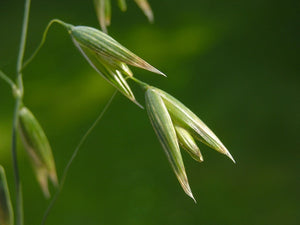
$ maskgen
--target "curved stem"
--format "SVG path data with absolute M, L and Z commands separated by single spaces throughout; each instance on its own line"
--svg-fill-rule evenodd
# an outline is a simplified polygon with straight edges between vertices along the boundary
M 137 83 L 138 84 L 144 89 L 148 89 L 150 85 L 132 76 L 129 77 L 128 75 L 128 79 L 130 79 Z
M 24 55 L 25 51 L 27 34 L 29 17 L 30 8 L 31 0 L 26 0 L 25 2 L 24 15 L 23 20 L 21 37 L 19 50 L 17 62 L 17 85 L 20 90 L 23 96 L 23 86 L 22 73 L 21 73 Z
M 63 187 L 65 181 L 69 170 L 72 163 L 76 157 L 81 147 L 89 135 L 101 119 L 113 100 L 117 92 L 118 91 L 115 91 L 97 118 L 87 131 L 83 136 L 79 142 L 73 153 L 70 158 L 63 172 L 59 186 L 48 207 L 45 212 L 42 220 L 41 225 L 44 225 L 49 214 L 61 191 L 62 191 Z
M 39 45 L 32 55 L 25 61 L 22 67 L 22 70 L 31 62 L 38 53 L 44 44 L 45 43 L 49 28 L 50 28 L 52 24 L 57 23 L 64 26 L 64 27 L 68 27 L 68 24 L 67 24 L 62 21 L 58 19 L 54 19 L 50 21 L 47 26 L 43 34 L 42 39 Z
M 0 78 L 1 78 L 9 84 L 13 90 L 17 87 L 16 86 L 14 82 L 3 72 L 0 70 Z
M 23 86 L 22 74 L 21 72 L 23 61 L 25 50 L 27 34 L 29 17 L 30 8 L 31 0 L 26 0 L 25 3 L 24 13 L 23 20 L 21 36 L 20 44 L 17 62 L 16 68 L 17 76 L 17 82 L 16 82 L 19 93 L 16 97 L 15 107 L 14 112 L 12 130 L 12 155 L 14 174 L 15 179 L 16 199 L 16 225 L 24 225 L 23 212 L 23 200 L 21 183 L 20 179 L 18 163 L 17 156 L 17 149 L 16 145 L 17 141 L 16 133 L 18 124 L 18 113 L 20 105 L 21 104 L 24 91 Z

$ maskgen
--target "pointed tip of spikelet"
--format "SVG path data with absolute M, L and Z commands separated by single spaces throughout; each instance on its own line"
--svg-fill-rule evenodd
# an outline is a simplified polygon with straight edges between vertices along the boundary
M 202 162 L 204 161 L 204 159 L 201 153 L 200 152 L 199 158 L 200 159 L 197 161 Z
M 225 155 L 235 163 L 236 163 L 235 159 L 233 157 L 225 146 L 224 147 L 223 143 L 219 150 L 216 151 L 219 151 Z
M 58 185 L 58 180 L 57 175 L 55 170 L 51 171 L 50 170 L 49 174 L 48 174 L 50 179 L 55 187 L 59 186 Z
M 236 164 L 236 162 L 232 155 L 231 155 L 229 151 L 228 151 L 224 154 L 228 157 Z
M 194 197 L 190 187 L 188 183 L 185 185 L 183 186 L 185 186 L 184 189 L 185 193 L 191 198 L 192 198 L 195 203 L 197 203 L 197 202 Z
M 168 76 L 162 72 L 154 67 L 148 64 L 150 67 L 147 67 L 149 70 L 150 71 L 163 76 L 166 77 Z
M 136 61 L 137 60 L 135 65 L 133 65 L 149 71 L 163 76 L 167 77 L 164 73 L 154 67 L 142 59 L 138 57 L 136 57 Z
M 38 182 L 42 191 L 46 199 L 50 198 L 50 194 L 48 184 L 48 177 L 47 170 L 44 168 L 40 168 L 36 170 L 36 174 Z
M 136 105 L 142 109 L 144 109 L 144 107 L 135 99 L 131 99 L 132 102 L 136 104 Z

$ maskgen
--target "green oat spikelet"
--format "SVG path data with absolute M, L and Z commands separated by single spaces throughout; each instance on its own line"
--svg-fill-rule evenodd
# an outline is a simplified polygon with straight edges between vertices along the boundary
M 184 190 L 190 197 L 194 199 L 191 190 L 189 186 L 180 151 L 179 144 L 190 154 L 192 158 L 199 162 L 203 161 L 202 155 L 194 139 L 195 138 L 199 139 L 202 142 L 221 153 L 226 155 L 235 162 L 233 158 L 229 152 L 221 142 L 209 128 L 192 112 L 185 106 L 176 99 L 167 93 L 157 88 L 150 86 L 145 86 L 146 92 L 145 96 L 147 112 L 153 127 L 158 137 L 158 138 L 166 153 L 170 163 L 181 185 Z
M 111 4 L 110 0 L 105 0 L 105 21 L 107 26 L 109 26 L 111 23 Z
M 19 111 L 19 131 L 25 148 L 29 156 L 38 181 L 43 192 L 47 199 L 50 195 L 48 187 L 48 177 L 56 187 L 58 183 L 55 164 L 50 145 L 48 140 L 42 128 L 39 123 L 30 110 L 23 106 Z
M 189 185 L 188 180 L 179 147 L 178 143 L 175 129 L 173 123 L 166 107 L 160 95 L 150 87 L 146 92 L 145 97 L 146 103 L 146 107 L 151 123 L 164 150 L 176 176 L 183 189 L 189 197 L 190 196 L 194 200 L 195 200 Z
M 95 54 L 89 49 L 83 46 L 81 46 L 76 43 L 75 44 L 89 63 L 97 72 L 116 88 L 125 96 L 135 103 L 139 106 L 142 107 L 136 100 L 130 88 L 123 75 L 128 76 L 132 76 L 132 73 L 126 64 L 122 63 L 118 64 L 119 68 L 117 68 L 117 65 L 113 66 L 107 64 L 107 61 L 104 61 L 99 55 Z
M 94 0 L 94 4 L 96 11 L 97 17 L 101 28 L 103 32 L 108 33 L 107 31 L 107 27 L 110 26 L 111 22 L 111 0 Z M 152 10 L 147 0 L 135 0 L 136 3 L 143 12 L 147 18 L 150 23 L 154 23 L 154 18 Z M 121 11 L 125 12 L 127 9 L 127 5 L 126 0 L 118 0 L 118 5 Z
M 127 9 L 127 7 L 126 0 L 118 0 L 118 4 L 121 11 L 125 12 Z
M 6 177 L 4 168 L 0 165 L 0 225 L 13 225 L 14 223 L 14 219 L 13 210 L 8 187 Z
M 94 28 L 83 26 L 74 26 L 60 21 L 59 23 L 66 27 L 72 38 L 75 45 L 93 68 L 101 75 L 124 95 L 139 106 L 142 107 L 136 100 L 126 80 L 126 78 L 134 76 L 128 65 L 130 65 L 163 75 L 164 74 L 133 53 L 120 44 L 108 35 Z
M 192 158 L 199 162 L 203 162 L 203 157 L 194 139 L 187 130 L 177 125 L 173 126 L 175 127 L 176 132 L 179 143 L 183 149 L 184 149 L 190 154 Z
M 190 110 L 179 101 L 172 96 L 158 88 L 154 88 L 157 93 L 161 96 L 170 114 L 173 121 L 191 133 L 191 135 L 197 139 L 210 147 L 215 150 L 227 156 L 235 163 L 235 161 L 228 150 L 218 138 L 199 118 Z
M 153 23 L 154 22 L 154 18 L 152 10 L 150 6 L 150 5 L 147 0 L 135 0 L 136 3 L 144 13 L 145 15 L 148 19 L 150 23 Z
M 91 50 L 94 54 L 98 54 L 99 56 L 103 57 L 103 60 L 109 60 L 115 64 L 122 63 L 137 67 L 159 74 L 164 75 L 162 72 L 155 68 L 123 46 L 111 37 L 108 35 L 94 28 L 86 26 L 73 26 L 69 24 L 64 24 L 68 30 L 73 39 L 78 45 L 83 46 Z
M 109 26 L 111 22 L 111 4 L 110 0 L 94 0 L 94 4 L 95 6 L 96 12 L 100 26 L 103 32 L 107 33 L 107 26 Z

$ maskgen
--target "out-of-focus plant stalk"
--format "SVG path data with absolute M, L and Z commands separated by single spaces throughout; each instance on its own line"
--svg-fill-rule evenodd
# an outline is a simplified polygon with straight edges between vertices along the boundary
M 15 208 L 16 216 L 16 225 L 24 225 L 23 212 L 23 200 L 21 183 L 20 179 L 18 163 L 17 156 L 17 152 L 16 141 L 17 143 L 16 134 L 18 122 L 18 114 L 19 108 L 22 103 L 23 93 L 24 93 L 23 86 L 22 71 L 21 73 L 22 68 L 24 55 L 25 51 L 26 41 L 28 26 L 30 8 L 31 0 L 25 0 L 25 4 L 23 20 L 22 28 L 21 37 L 18 56 L 16 68 L 17 77 L 16 78 L 16 83 L 18 91 L 15 97 L 16 97 L 14 112 L 13 118 L 12 131 L 12 156 L 14 173 L 15 181 L 16 209 Z
M 59 183 L 58 189 L 56 191 L 45 212 L 42 220 L 41 225 L 45 225 L 47 219 L 50 212 L 63 188 L 67 175 L 71 165 L 76 157 L 81 147 L 86 140 L 87 138 L 102 118 L 105 113 L 111 104 L 114 98 L 117 93 L 117 91 L 115 91 L 100 113 L 96 120 L 93 123 L 82 137 L 79 142 L 72 154 L 62 174 L 61 179 Z

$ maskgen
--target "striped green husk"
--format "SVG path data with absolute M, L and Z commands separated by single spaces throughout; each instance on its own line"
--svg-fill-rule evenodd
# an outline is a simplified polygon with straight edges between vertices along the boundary
M 194 199 L 188 181 L 186 174 L 185 169 L 179 147 L 173 123 L 166 107 L 162 99 L 156 92 L 149 88 L 146 92 L 145 96 L 146 102 L 146 106 L 149 117 L 152 125 L 155 131 L 160 142 L 164 149 L 168 159 L 183 189 L 190 197 Z
M 55 164 L 50 145 L 48 140 L 41 126 L 30 110 L 23 106 L 19 111 L 19 131 L 25 148 L 30 158 L 38 181 L 46 197 L 49 197 L 48 184 L 48 179 L 49 177 L 55 186 L 58 183 L 57 178 Z
M 192 158 L 199 162 L 201 162 L 203 161 L 203 157 L 194 139 L 190 134 L 190 133 L 183 128 L 177 125 L 173 126 L 175 127 L 176 132 L 179 143 L 182 147 L 184 149 L 190 154 Z
M 77 42 L 74 42 L 77 47 L 89 63 L 97 72 L 116 88 L 125 96 L 135 103 L 139 105 L 136 101 L 134 95 L 131 90 L 128 84 L 124 78 L 122 74 L 122 72 L 126 74 L 124 75 L 129 75 L 132 73 L 125 63 L 120 63 L 118 68 L 114 67 L 111 66 L 107 64 L 108 62 L 103 59 L 104 58 L 98 55 L 99 54 L 94 54 L 90 49 L 84 46 L 79 45 Z
M 113 60 L 121 62 L 150 71 L 156 73 L 164 75 L 164 74 L 133 53 L 112 38 L 108 35 L 96 29 L 90 27 L 84 26 L 67 26 L 68 30 L 76 42 L 77 42 L 82 46 L 84 46 L 94 52 L 104 57 L 113 59 Z
M 157 93 L 162 97 L 165 104 L 171 116 L 173 121 L 177 124 L 181 126 L 192 134 L 196 138 L 210 147 L 215 150 L 227 156 L 234 162 L 235 162 L 233 158 L 227 149 L 213 132 L 198 118 L 195 114 L 179 101 L 167 93 L 157 88 L 154 88 Z

